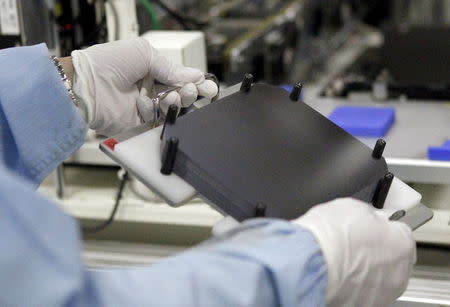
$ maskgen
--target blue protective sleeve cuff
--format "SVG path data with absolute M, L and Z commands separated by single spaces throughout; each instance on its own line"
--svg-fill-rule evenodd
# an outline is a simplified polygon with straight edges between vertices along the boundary
M 37 185 L 59 164 L 83 144 L 86 131 L 86 124 L 73 104 L 63 83 L 54 65 L 50 59 L 45 43 L 33 46 L 12 48 L 0 50 L 0 160 L 10 169 Z

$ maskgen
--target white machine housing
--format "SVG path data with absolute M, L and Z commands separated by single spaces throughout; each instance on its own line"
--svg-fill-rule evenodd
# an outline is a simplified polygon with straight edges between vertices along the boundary
M 149 41 L 159 52 L 169 59 L 178 64 L 199 69 L 204 72 L 207 72 L 206 50 L 204 33 L 199 31 L 148 31 L 141 36 Z

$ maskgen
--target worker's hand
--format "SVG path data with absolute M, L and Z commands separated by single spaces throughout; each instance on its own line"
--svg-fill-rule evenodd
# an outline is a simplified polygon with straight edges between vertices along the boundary
M 214 224 L 212 228 L 212 235 L 215 236 L 219 236 L 226 232 L 227 232 L 235 228 L 241 224 L 238 221 L 232 217 L 228 215 L 227 215 Z
M 304 215 L 293 222 L 307 229 L 314 235 L 320 246 L 328 268 L 328 285 L 326 299 L 328 306 L 388 306 L 403 293 L 406 288 L 411 271 L 416 259 L 416 249 L 411 230 L 406 224 L 399 222 L 390 222 L 386 217 L 377 214 L 365 203 L 352 199 L 346 198 L 336 200 L 313 207 Z
M 216 85 L 213 81 L 205 80 L 204 75 L 200 70 L 181 66 L 173 63 L 162 56 L 143 38 L 131 39 L 96 45 L 84 50 L 73 51 L 72 56 L 74 71 L 73 89 L 78 98 L 79 106 L 89 126 L 100 134 L 111 136 L 141 123 L 153 120 L 153 105 L 147 95 L 153 96 L 155 80 L 170 86 L 183 86 L 179 91 L 170 93 L 166 98 L 161 101 L 161 108 L 164 113 L 170 104 L 186 107 L 192 104 L 196 100 L 198 95 L 210 98 L 214 97 L 218 90 Z M 139 111 L 137 105 L 138 101 L 140 106 Z

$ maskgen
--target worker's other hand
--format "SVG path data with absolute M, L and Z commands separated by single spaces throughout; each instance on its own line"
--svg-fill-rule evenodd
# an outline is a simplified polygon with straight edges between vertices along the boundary
M 109 136 L 119 133 L 127 129 L 152 120 L 155 111 L 147 94 L 154 96 L 154 80 L 169 86 L 182 86 L 180 90 L 171 93 L 161 101 L 161 109 L 164 113 L 170 104 L 187 107 L 193 103 L 199 95 L 209 98 L 214 97 L 218 90 L 214 82 L 204 78 L 204 73 L 197 69 L 190 68 L 175 64 L 162 56 L 143 38 L 131 39 L 96 45 L 84 50 L 73 51 L 72 56 L 74 71 L 73 89 L 79 100 L 79 106 L 90 128 L 94 129 L 98 133 Z M 139 113 L 137 106 L 138 100 L 142 104 L 148 102 L 148 107 Z
M 328 282 L 326 300 L 328 306 L 363 306 L 367 307 L 376 306 L 389 306 L 405 291 L 414 264 L 416 260 L 416 249 L 411 229 L 405 223 L 388 221 L 386 217 L 374 213 L 367 203 L 348 198 L 344 198 L 315 206 L 304 215 L 293 222 L 307 229 L 314 235 L 320 246 L 328 268 Z

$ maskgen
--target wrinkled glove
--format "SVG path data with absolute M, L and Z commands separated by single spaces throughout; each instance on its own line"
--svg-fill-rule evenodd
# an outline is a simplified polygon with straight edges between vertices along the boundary
M 416 256 L 416 249 L 411 230 L 407 225 L 401 222 L 391 222 L 383 213 L 379 213 L 367 204 L 350 198 L 343 198 L 313 207 L 304 215 L 292 222 L 310 231 L 319 243 L 328 269 L 328 282 L 326 300 L 328 306 L 360 307 L 388 306 L 403 293 L 406 288 Z M 237 227 L 239 222 L 227 215 L 213 226 L 213 235 L 220 235 Z
M 366 203 L 348 198 L 344 198 L 315 206 L 304 215 L 292 222 L 310 231 L 319 243 L 328 268 L 328 282 L 326 300 L 328 306 L 363 306 L 367 307 L 376 306 L 389 306 L 405 291 L 413 266 L 416 260 L 416 249 L 411 229 L 405 224 L 401 222 L 391 222 L 383 215 L 375 213 Z
M 154 84 L 155 80 L 169 86 L 181 86 L 180 90 L 172 92 L 160 102 L 162 111 L 166 112 L 169 105 L 174 104 L 180 106 L 187 107 L 196 101 L 198 95 L 211 98 L 217 94 L 218 88 L 213 81 L 205 80 L 203 72 L 199 70 L 178 65 L 173 63 L 162 56 L 143 38 L 131 39 L 96 45 L 84 50 L 72 51 L 72 56 L 74 71 L 73 89 L 78 98 L 79 107 L 88 125 L 98 133 L 108 137 L 145 122 L 153 121 L 155 111 L 148 95 L 154 95 Z M 141 107 L 139 111 L 137 105 L 138 101 Z

